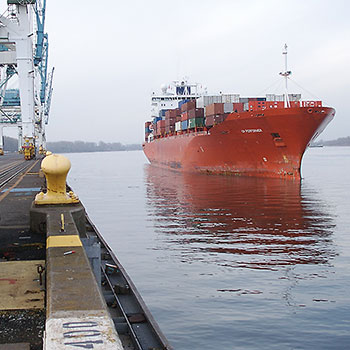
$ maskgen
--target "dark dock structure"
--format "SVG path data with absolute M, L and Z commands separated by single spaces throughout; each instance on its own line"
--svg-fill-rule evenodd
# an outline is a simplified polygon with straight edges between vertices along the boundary
M 63 156 L 50 154 L 41 159 L 23 160 L 23 156 L 14 154 L 0 157 L 0 238 L 2 243 L 0 247 L 0 350 L 11 349 L 23 350 L 52 349 L 172 349 L 169 345 L 126 272 L 97 229 L 87 216 L 84 208 L 79 199 L 66 184 L 66 176 L 70 166 L 69 160 Z

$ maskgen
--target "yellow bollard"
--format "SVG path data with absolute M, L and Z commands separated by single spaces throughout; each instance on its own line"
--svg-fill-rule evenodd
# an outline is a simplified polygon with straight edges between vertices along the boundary
M 48 154 L 43 160 L 41 164 L 41 168 L 45 175 L 47 184 L 47 192 L 45 193 L 41 192 L 35 196 L 35 204 L 66 204 L 79 203 L 78 197 L 72 192 L 66 193 L 66 178 L 71 166 L 69 159 L 61 155 L 55 154 Z

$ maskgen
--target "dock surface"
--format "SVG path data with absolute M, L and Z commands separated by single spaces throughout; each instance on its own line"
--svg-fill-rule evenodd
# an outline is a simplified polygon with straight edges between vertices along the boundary
M 39 266 L 44 266 L 46 253 L 45 245 L 46 237 L 30 231 L 30 209 L 35 195 L 40 189 L 43 184 L 43 178 L 39 178 L 40 160 L 24 161 L 21 155 L 14 154 L 0 157 L 0 181 L 2 185 L 0 189 L 0 238 L 2 243 L 0 247 L 0 258 L 1 262 L 0 275 L 0 344 L 19 343 L 30 344 L 30 349 L 42 349 L 42 339 L 45 326 L 45 312 L 44 287 L 40 283 L 40 279 L 37 270 Z M 25 349 L 24 344 L 21 348 Z
M 46 183 L 44 175 L 40 169 L 41 159 L 25 161 L 22 156 L 13 154 L 0 157 L 0 238 L 3 243 L 0 248 L 1 267 L 0 274 L 0 350 L 11 349 L 44 349 L 48 350 L 81 348 L 126 350 L 143 349 L 171 349 L 130 278 L 95 226 L 87 216 L 82 203 L 60 204 L 39 204 L 34 202 L 35 196 L 40 192 L 46 192 Z
M 42 349 L 63 349 L 85 347 L 99 349 L 124 349 L 117 333 L 81 242 L 78 230 L 73 218 L 74 212 L 80 211 L 84 220 L 84 209 L 81 204 L 73 206 L 36 206 L 33 202 L 35 195 L 45 187 L 44 177 L 40 172 L 40 160 L 23 161 L 21 156 L 13 155 L 1 158 L 0 169 L 0 179 L 2 175 L 0 202 L 0 231 L 2 243 L 0 254 L 2 264 L 0 271 L 1 300 L 0 349 L 15 345 L 19 348 Z M 63 214 L 66 218 L 65 228 L 61 226 L 60 219 Z M 75 254 L 65 253 L 73 249 Z

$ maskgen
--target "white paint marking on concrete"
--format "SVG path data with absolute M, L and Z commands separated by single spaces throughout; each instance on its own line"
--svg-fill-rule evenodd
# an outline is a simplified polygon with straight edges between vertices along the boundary
M 123 347 L 110 317 L 106 316 L 99 317 L 86 315 L 85 317 L 51 318 L 46 321 L 45 342 L 44 349 L 47 350 L 79 349 L 116 350 L 123 350 Z

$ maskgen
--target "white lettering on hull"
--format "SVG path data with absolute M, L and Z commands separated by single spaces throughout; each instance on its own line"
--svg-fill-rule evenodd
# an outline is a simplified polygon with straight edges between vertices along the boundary
M 247 134 L 252 133 L 259 133 L 263 132 L 263 130 L 259 128 L 257 129 L 243 129 L 242 128 L 241 133 L 245 134 L 243 133 L 249 133 Z

